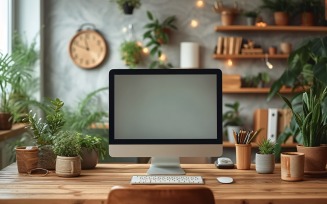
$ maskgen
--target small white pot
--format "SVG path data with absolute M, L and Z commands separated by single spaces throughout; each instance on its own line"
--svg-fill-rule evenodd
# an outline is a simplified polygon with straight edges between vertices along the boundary
M 80 175 L 81 171 L 81 161 L 79 156 L 75 157 L 69 157 L 57 156 L 56 163 L 56 174 L 61 177 L 75 177 Z
M 262 154 L 256 153 L 256 169 L 257 173 L 264 174 L 266 174 L 273 173 L 273 172 L 275 168 L 275 159 L 274 154 Z

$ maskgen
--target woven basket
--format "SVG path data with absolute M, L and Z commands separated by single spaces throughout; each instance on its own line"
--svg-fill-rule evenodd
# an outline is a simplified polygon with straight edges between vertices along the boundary
M 38 162 L 38 147 L 34 146 L 29 148 L 30 147 L 21 146 L 23 147 L 16 147 L 16 160 L 19 174 L 20 173 L 26 173 L 32 169 L 37 168 Z

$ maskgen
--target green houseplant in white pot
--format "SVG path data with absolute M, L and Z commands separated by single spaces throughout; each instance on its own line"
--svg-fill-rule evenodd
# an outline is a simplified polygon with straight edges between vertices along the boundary
M 233 103 L 227 103 L 226 102 L 225 107 L 230 109 L 226 111 L 225 111 L 223 115 L 223 126 L 228 130 L 224 132 L 227 133 L 228 140 L 231 142 L 235 142 L 234 139 L 233 131 L 238 132 L 242 129 L 243 124 L 243 120 L 241 117 L 240 113 L 242 109 L 240 106 L 240 103 L 237 101 Z
M 275 163 L 274 150 L 275 144 L 270 141 L 266 139 L 259 144 L 258 145 L 259 151 L 260 152 L 256 153 L 256 171 L 261 174 L 264 174 L 273 173 L 275 167 Z
M 303 145 L 298 145 L 297 148 L 298 152 L 301 152 L 305 154 L 305 164 L 304 171 L 308 173 L 315 172 L 325 172 L 326 161 L 327 153 L 327 148 L 321 146 L 321 142 L 326 139 L 327 127 L 326 119 L 327 115 L 323 111 L 323 103 L 326 97 L 327 93 L 327 87 L 323 86 L 325 87 L 320 93 L 314 92 L 312 88 L 307 92 L 302 93 L 302 111 L 296 111 L 291 102 L 285 97 L 281 96 L 289 108 L 291 109 L 303 140 Z
M 54 138 L 53 150 L 54 152 L 57 156 L 55 170 L 56 168 L 56 174 L 61 177 L 75 177 L 80 175 L 81 171 L 81 158 L 80 160 L 81 145 L 80 141 L 81 133 L 70 131 L 62 131 L 58 132 L 55 139 Z

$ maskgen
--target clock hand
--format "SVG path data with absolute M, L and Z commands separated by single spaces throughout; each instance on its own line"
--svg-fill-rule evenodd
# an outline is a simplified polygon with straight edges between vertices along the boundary
M 88 50 L 90 48 L 82 46 L 76 43 L 75 42 L 75 46 L 80 47 L 80 48 Z
M 84 41 L 85 43 L 87 52 L 88 50 L 89 52 L 89 48 L 86 37 Z

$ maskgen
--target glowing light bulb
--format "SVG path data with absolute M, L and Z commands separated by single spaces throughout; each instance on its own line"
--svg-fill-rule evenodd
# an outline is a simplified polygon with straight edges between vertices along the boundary
M 127 27 L 123 27 L 122 30 L 123 33 L 126 33 L 128 31 Z
M 161 57 L 160 55 L 159 60 L 163 62 L 166 61 L 167 58 L 165 54 L 161 54 Z
M 143 42 L 137 41 L 137 45 L 141 47 L 143 46 L 142 43 Z
M 230 59 L 227 60 L 227 65 L 231 67 L 233 65 L 233 61 Z
M 149 53 L 149 49 L 146 47 L 144 47 L 143 50 L 142 50 L 144 54 L 148 54 Z
M 273 65 L 269 62 L 267 60 L 266 64 L 269 69 L 273 69 Z
M 190 24 L 192 28 L 193 27 L 194 28 L 198 26 L 198 21 L 194 19 L 193 19 Z
M 204 5 L 204 1 L 203 0 L 199 0 L 196 2 L 196 6 L 199 8 L 202 8 Z

